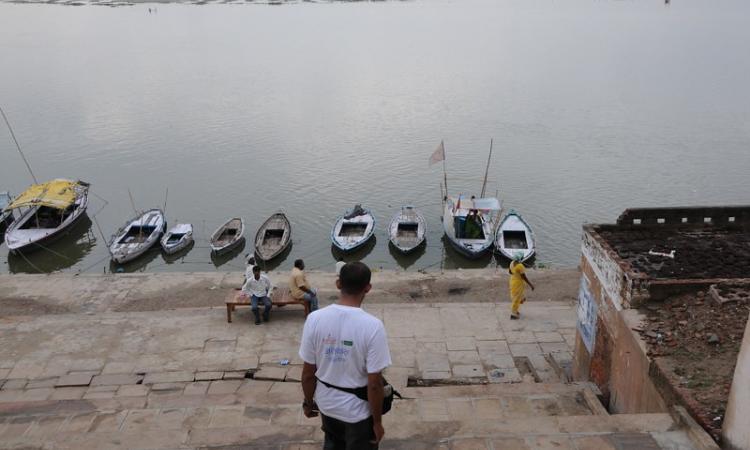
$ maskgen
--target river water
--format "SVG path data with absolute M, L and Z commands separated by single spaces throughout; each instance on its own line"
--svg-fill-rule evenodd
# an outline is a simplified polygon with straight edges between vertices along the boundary
M 414 2 L 172 5 L 111 7 L 0 3 L 0 101 L 38 178 L 75 177 L 92 183 L 91 222 L 85 221 L 63 240 L 26 256 L 11 255 L 0 245 L 0 271 L 195 271 L 240 269 L 257 227 L 277 209 L 284 209 L 293 223 L 293 251 L 269 268 L 289 269 L 294 258 L 304 257 L 309 268 L 333 270 L 334 258 L 328 234 L 336 217 L 357 202 L 373 210 L 378 220 L 375 243 L 351 257 L 382 268 L 431 269 L 496 265 L 494 257 L 469 263 L 444 245 L 440 220 L 441 165 L 428 166 L 427 159 L 440 141 L 445 140 L 450 193 L 476 194 L 480 189 L 491 137 L 495 139 L 488 191 L 522 213 L 534 228 L 538 242 L 538 263 L 550 266 L 576 266 L 583 222 L 612 222 L 625 207 L 748 203 L 750 158 L 750 26 L 750 2 L 674 0 L 669 5 L 659 1 L 425 0 Z M 110 265 L 98 224 L 107 238 L 133 214 L 128 190 L 139 210 L 163 205 L 168 187 L 167 213 L 170 223 L 193 222 L 198 239 L 195 248 L 183 258 L 167 261 L 156 251 L 121 269 Z M 399 258 L 389 250 L 385 229 L 390 217 L 403 204 L 419 205 L 428 219 L 427 248 L 411 258 Z M 248 247 L 228 258 L 211 259 L 206 238 L 217 225 L 233 215 L 246 218 Z M 32 181 L 5 128 L 0 129 L 0 189 L 18 194 Z

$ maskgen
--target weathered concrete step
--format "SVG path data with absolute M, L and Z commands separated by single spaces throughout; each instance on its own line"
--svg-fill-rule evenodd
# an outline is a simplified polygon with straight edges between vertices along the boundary
M 6 398 L 16 400 L 0 402 L 0 417 L 141 409 L 194 408 L 210 408 L 231 405 L 275 406 L 288 404 L 297 406 L 302 395 L 300 383 L 276 382 L 246 379 L 194 382 L 180 382 L 145 385 L 98 386 L 75 388 L 49 388 L 50 392 L 43 397 L 36 394 L 39 389 L 21 390 Z M 412 401 L 396 401 L 402 409 L 414 404 L 419 406 L 419 414 L 435 416 L 446 415 L 446 409 L 450 408 L 456 413 L 468 409 L 477 409 L 497 417 L 501 410 L 513 411 L 516 416 L 602 414 L 603 408 L 598 404 L 587 383 L 559 384 L 520 383 L 511 385 L 481 385 L 447 386 L 424 388 L 402 388 L 401 393 Z M 486 412 L 491 407 L 495 408 L 495 413 Z
M 284 449 L 319 448 L 322 437 L 318 420 L 304 418 L 299 405 L 300 384 L 249 380 L 223 380 L 212 382 L 176 384 L 174 389 L 146 390 L 144 384 L 118 388 L 111 397 L 73 400 L 0 403 L 0 448 L 39 447 L 82 449 L 133 448 L 210 448 L 235 445 L 248 445 L 252 448 Z M 563 384 L 521 383 L 512 385 L 475 385 L 404 389 L 407 400 L 399 401 L 385 419 L 388 441 L 381 448 L 522 448 L 596 449 L 621 448 L 625 449 L 694 448 L 685 433 L 668 414 L 628 415 L 611 416 L 593 407 L 586 397 L 592 395 L 587 383 Z M 117 396 L 122 388 L 124 396 Z
M 486 384 L 456 385 L 447 385 L 428 387 L 410 387 L 400 390 L 405 396 L 423 398 L 441 397 L 445 398 L 452 397 L 479 396 L 485 395 L 490 396 L 515 395 L 554 394 L 560 394 L 580 392 L 586 389 L 598 390 L 592 383 L 586 382 L 575 382 L 571 383 L 532 383 Z
M 67 449 L 174 448 L 212 448 L 222 446 L 247 445 L 241 448 L 283 449 L 319 448 L 323 437 L 317 419 L 297 419 L 295 414 L 287 415 L 271 409 L 238 416 L 224 415 L 218 418 L 205 419 L 200 410 L 177 409 L 159 412 L 134 410 L 92 417 L 81 415 L 62 420 L 54 416 L 30 424 L 19 421 L 4 424 L 0 448 L 12 448 L 17 446 Z M 402 416 L 388 414 L 384 422 L 387 439 L 382 448 L 491 448 L 495 448 L 620 449 L 644 450 L 667 448 L 696 449 L 683 430 L 677 430 L 671 417 L 666 414 L 513 418 L 498 420 L 433 421 L 407 420 Z M 84 432 L 89 421 L 95 426 L 91 432 Z M 496 443 L 512 444 L 516 447 L 500 446 Z M 13 434 L 6 433 L 9 428 L 13 430 Z

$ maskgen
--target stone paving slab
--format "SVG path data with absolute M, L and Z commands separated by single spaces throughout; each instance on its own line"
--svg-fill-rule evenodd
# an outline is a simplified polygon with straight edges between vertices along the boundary
M 90 386 L 191 382 L 197 378 L 218 379 L 217 372 L 228 378 L 243 378 L 242 371 L 266 373 L 273 379 L 283 379 L 280 361 L 289 360 L 292 365 L 303 364 L 297 354 L 303 319 L 295 310 L 275 310 L 273 321 L 262 328 L 251 325 L 250 311 L 237 311 L 234 323 L 226 323 L 223 309 L 185 308 L 173 311 L 131 312 L 109 312 L 91 315 L 63 314 L 36 316 L 6 323 L 4 331 L 0 336 L 0 358 L 8 368 L 1 392 L 5 390 L 53 387 L 60 384 L 83 385 L 90 375 Z M 570 304 L 558 302 L 526 303 L 522 321 L 511 321 L 505 317 L 507 306 L 488 303 L 447 304 L 443 303 L 413 305 L 393 304 L 366 304 L 367 310 L 383 318 L 388 334 L 394 366 L 413 369 L 416 377 L 435 379 L 464 378 L 467 366 L 481 366 L 485 378 L 497 383 L 498 377 L 490 377 L 490 372 L 497 369 L 511 369 L 512 357 L 526 356 L 539 373 L 548 378 L 557 375 L 543 359 L 548 353 L 572 355 L 572 348 L 564 337 L 571 331 L 557 325 L 574 317 L 575 312 Z M 50 347 L 49 338 L 54 338 L 54 353 Z M 453 332 L 456 326 L 462 326 L 460 334 Z M 0 395 L 0 401 L 11 395 Z

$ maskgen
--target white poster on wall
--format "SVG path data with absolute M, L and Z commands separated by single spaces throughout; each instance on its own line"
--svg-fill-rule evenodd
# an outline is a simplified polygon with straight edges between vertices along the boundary
M 585 274 L 582 274 L 581 279 L 578 297 L 577 318 L 577 327 L 583 342 L 590 354 L 592 354 L 595 340 L 597 316 L 597 308 L 596 303 L 590 291 L 590 283 Z

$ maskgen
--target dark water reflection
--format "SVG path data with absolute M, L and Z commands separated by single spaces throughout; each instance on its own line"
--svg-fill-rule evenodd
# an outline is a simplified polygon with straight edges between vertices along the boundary
M 123 264 L 119 264 L 112 261 L 109 262 L 109 271 L 112 273 L 127 273 L 144 272 L 148 268 L 150 264 L 154 263 L 161 254 L 162 253 L 159 245 L 155 245 L 135 260 L 130 261 Z
M 259 264 L 263 271 L 271 271 L 281 268 L 293 252 L 294 243 L 290 243 L 290 245 L 279 255 L 271 261 L 263 261 L 257 260 L 258 266 Z
M 334 245 L 330 244 L 330 249 L 333 260 L 330 264 L 335 267 L 335 263 L 340 257 L 346 262 L 360 261 L 366 259 L 368 255 L 370 255 L 377 246 L 377 236 L 372 236 L 365 244 L 353 251 L 349 252 L 343 252 Z M 314 266 L 310 268 L 314 270 L 319 268 L 322 270 L 330 269 L 320 266 Z
M 405 254 L 396 249 L 389 239 L 388 246 L 389 252 L 391 256 L 398 265 L 400 267 L 405 270 L 417 263 L 425 254 L 427 249 L 427 244 L 423 243 L 417 248 L 410 252 Z
M 247 242 L 247 240 L 243 237 L 240 243 L 236 247 L 232 249 L 228 252 L 220 254 L 213 252 L 210 255 L 210 259 L 214 266 L 218 268 L 238 258 L 238 256 L 243 255 Z
M 165 264 L 175 264 L 179 262 L 183 262 L 184 263 L 187 257 L 190 252 L 195 246 L 195 241 L 193 241 L 185 248 L 175 253 L 171 254 L 167 254 L 162 251 L 162 256 L 164 260 Z
M 53 242 L 46 243 L 39 247 L 19 254 L 10 252 L 7 257 L 8 271 L 12 273 L 44 273 L 68 269 L 83 261 L 96 245 L 97 239 L 92 229 L 92 222 L 88 216 L 84 214 L 70 229 L 67 234 L 61 236 Z

